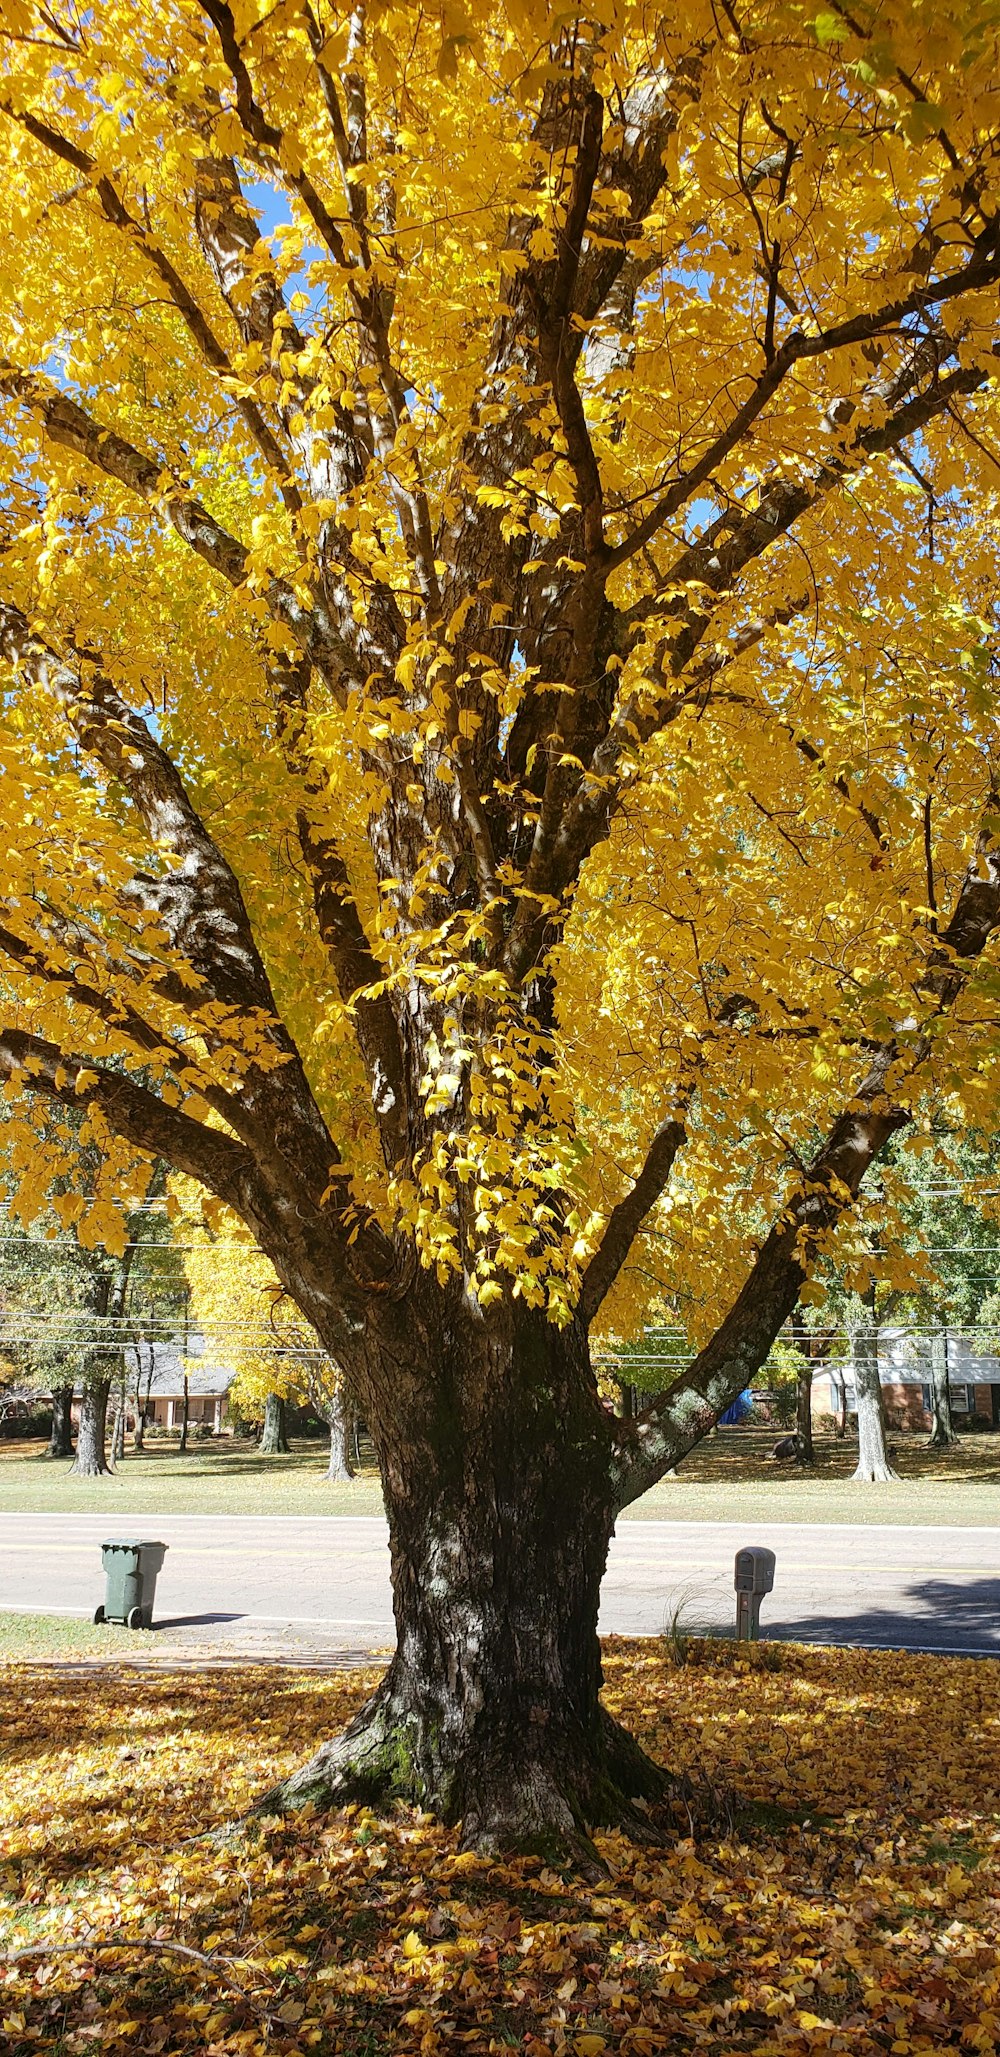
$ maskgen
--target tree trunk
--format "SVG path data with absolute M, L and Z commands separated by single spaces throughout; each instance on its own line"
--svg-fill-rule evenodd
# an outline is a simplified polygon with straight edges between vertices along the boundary
M 326 1416 L 330 1433 L 329 1458 L 326 1478 L 336 1482 L 349 1482 L 355 1477 L 355 1470 L 352 1453 L 355 1413 L 346 1383 L 342 1378 L 337 1383 L 326 1407 Z
M 811 1360 L 806 1359 L 797 1375 L 796 1414 L 796 1433 L 798 1444 L 798 1463 L 805 1465 L 813 1465 L 815 1461 L 812 1424 L 812 1398 L 813 1366 Z
M 135 1342 L 136 1366 L 136 1377 L 134 1395 L 134 1409 L 133 1448 L 141 1452 L 144 1448 L 144 1436 L 151 1384 L 153 1359 L 151 1344 L 150 1347 L 150 1364 L 147 1378 L 145 1399 L 142 1392 L 143 1378 L 143 1339 L 140 1334 Z
M 839 1415 L 835 1428 L 835 1434 L 838 1441 L 846 1441 L 848 1408 L 846 1370 L 840 1382 L 840 1392 Z
M 290 1449 L 286 1428 L 286 1403 L 283 1397 L 270 1392 L 266 1399 L 264 1422 L 259 1446 L 261 1451 L 269 1454 L 280 1453 L 288 1453 Z
M 589 1829 L 615 1823 L 654 1841 L 648 1806 L 665 1794 L 666 1776 L 600 1706 L 601 1660 L 597 1629 L 599 1591 L 613 1522 L 609 1449 L 613 1426 L 581 1364 L 582 1336 L 520 1313 L 513 1357 L 472 1335 L 444 1337 L 442 1363 L 428 1383 L 412 1382 L 424 1405 L 368 1414 L 376 1439 L 389 1527 L 397 1649 L 385 1680 L 344 1734 L 323 1746 L 310 1763 L 260 1803 L 262 1807 L 403 1797 L 463 1826 L 464 1843 L 482 1849 L 517 1848 L 594 1860 Z M 394 1368 L 405 1398 L 407 1379 L 402 1363 Z M 476 1348 L 481 1362 L 455 1361 Z
M 48 1455 L 52 1458 L 73 1457 L 72 1426 L 72 1411 L 73 1385 L 68 1385 L 54 1390 L 52 1394 L 52 1420 L 48 1450 Z
M 948 1361 L 948 1331 L 946 1323 L 935 1315 L 930 1347 L 931 1369 L 930 1391 L 931 1397 L 932 1429 L 928 1439 L 928 1447 L 949 1447 L 959 1440 L 952 1413 Z
M 179 1454 L 186 1454 L 188 1444 L 189 1412 L 189 1381 L 188 1376 L 185 1372 L 183 1379 L 183 1393 L 181 1429 L 179 1443 Z
M 106 1456 L 107 1410 L 112 1381 L 107 1372 L 111 1359 L 98 1359 L 93 1369 L 85 1369 L 75 1458 L 71 1474 L 83 1476 L 105 1475 L 109 1469 Z M 100 1278 L 92 1311 L 99 1322 L 108 1317 L 120 1327 L 133 1259 L 133 1249 L 130 1244 L 112 1268 Z
M 111 1468 L 113 1469 L 125 1458 L 125 1422 L 127 1401 L 125 1388 L 122 1384 L 118 1393 L 111 1442 Z
M 885 1440 L 885 1422 L 878 1362 L 879 1329 L 873 1293 L 864 1300 L 865 1316 L 855 1326 L 852 1338 L 859 1445 L 859 1462 L 853 1477 L 857 1482 L 876 1483 L 896 1482 L 898 1478 L 889 1461 Z
M 107 1411 L 111 1385 L 108 1377 L 85 1376 L 81 1397 L 76 1454 L 71 1474 L 79 1476 L 98 1476 L 107 1474 L 110 1468 L 106 1456 Z

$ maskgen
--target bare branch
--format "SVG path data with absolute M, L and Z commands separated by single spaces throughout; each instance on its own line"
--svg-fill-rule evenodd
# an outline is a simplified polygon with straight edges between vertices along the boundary
M 661 1122 L 654 1134 L 641 1170 L 627 1193 L 611 1212 L 599 1246 L 588 1264 L 582 1283 L 579 1300 L 580 1313 L 587 1326 L 591 1323 L 618 1276 L 644 1219 L 666 1188 L 677 1156 L 686 1139 L 685 1115 L 673 1113 Z M 691 1097 L 692 1088 L 686 1095 L 684 1113 Z

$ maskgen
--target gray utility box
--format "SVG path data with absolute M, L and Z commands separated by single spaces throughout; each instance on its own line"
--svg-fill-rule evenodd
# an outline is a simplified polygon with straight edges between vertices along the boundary
M 755 1640 L 759 1638 L 759 1614 L 761 1599 L 773 1590 L 776 1562 L 775 1553 L 763 1546 L 743 1547 L 736 1553 L 735 1568 L 735 1587 L 737 1598 L 737 1638 L 741 1640 Z
M 94 1623 L 111 1622 L 120 1623 L 131 1629 L 151 1629 L 156 1580 L 163 1563 L 167 1546 L 158 1541 L 140 1540 L 110 1540 L 101 1545 L 106 1584 L 105 1601 L 95 1610 Z

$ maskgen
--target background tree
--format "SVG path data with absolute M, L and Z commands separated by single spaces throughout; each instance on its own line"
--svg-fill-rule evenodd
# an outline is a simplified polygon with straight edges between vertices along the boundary
M 220 1337 L 220 1346 L 235 1371 L 229 1398 L 246 1420 L 263 1420 L 261 1450 L 289 1449 L 283 1418 L 286 1403 L 309 1404 L 328 1426 L 330 1438 L 327 1477 L 343 1483 L 354 1476 L 355 1405 L 342 1371 L 328 1358 L 316 1334 L 285 1293 L 271 1263 L 245 1241 L 233 1241 L 224 1246 L 189 1215 L 190 1245 L 186 1259 L 194 1318 L 199 1327 Z M 268 1439 L 268 1419 L 280 1407 L 281 1440 Z
M 988 1120 L 997 1096 L 988 952 L 1000 913 L 994 713 L 997 28 L 987 6 L 804 14 L 783 0 L 746 15 L 699 0 L 672 15 L 638 0 L 590 16 L 506 0 L 453 14 L 178 0 L 165 12 L 22 2 L 3 30 L 2 601 L 6 1010 L 0 1052 L 36 1184 L 70 1172 L 78 1141 L 57 1128 L 66 1107 L 122 1180 L 144 1152 L 195 1178 L 246 1226 L 357 1395 L 376 1442 L 391 1533 L 398 1649 L 383 1686 L 348 1735 L 323 1747 L 286 1798 L 398 1789 L 463 1820 L 470 1842 L 572 1837 L 661 1793 L 664 1776 L 599 1709 L 598 1591 L 614 1515 L 691 1447 L 759 1368 L 868 1170 L 924 1091 L 967 1093 Z M 701 1310 L 690 1367 L 631 1424 L 603 1407 L 589 1355 L 594 1324 L 628 1325 L 628 1257 L 650 1228 Z M 748 1191 L 771 1226 L 749 1242 L 733 1197 Z M 40 1153 L 30 1110 L 54 1108 L 57 1129 Z M 106 1233 L 88 1201 L 80 1231 Z
M 11 1355 L 26 1372 L 34 1390 L 52 1395 L 51 1457 L 74 1456 L 71 1413 L 75 1390 L 80 1388 L 80 1418 L 73 1471 L 85 1476 L 100 1475 L 109 1468 L 106 1448 L 108 1404 L 113 1388 L 118 1394 L 111 1454 L 112 1465 L 123 1453 L 129 1341 L 134 1338 L 137 1306 L 151 1287 L 182 1276 L 179 1256 L 165 1242 L 166 1225 L 154 1202 L 163 1187 L 162 1167 L 154 1164 L 148 1186 L 142 1169 L 142 1198 L 124 1214 L 114 1213 L 108 1233 L 115 1249 L 82 1243 L 74 1230 L 86 1204 L 59 1179 L 46 1196 L 34 1194 L 27 1210 L 22 1180 L 17 1204 L 0 1208 L 0 1329 Z M 15 1147 L 0 1174 L 0 1182 L 17 1187 L 19 1174 Z M 98 1199 L 103 1168 L 93 1152 L 88 1162 Z
M 915 1157 L 912 1141 L 906 1152 L 906 1194 L 900 1210 L 901 1241 L 913 1254 L 914 1284 L 907 1298 L 907 1311 L 926 1350 L 932 1422 L 929 1446 L 946 1448 L 958 1440 L 951 1402 L 949 1362 L 949 1332 L 969 1333 L 981 1348 L 989 1342 L 990 1309 L 1000 1275 L 1000 1229 L 997 1218 L 1000 1187 L 995 1143 L 966 1133 L 958 1135 L 940 1127 L 929 1140 L 931 1147 Z

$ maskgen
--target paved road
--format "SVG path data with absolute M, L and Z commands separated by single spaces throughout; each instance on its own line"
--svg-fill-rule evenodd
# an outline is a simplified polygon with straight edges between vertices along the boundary
M 676 1615 L 689 1632 L 732 1627 L 735 1548 L 764 1543 L 778 1555 L 775 1592 L 763 1605 L 762 1625 L 772 1637 L 1000 1654 L 1000 1529 L 656 1522 L 623 1522 L 614 1540 L 602 1594 L 600 1625 L 604 1633 L 659 1634 Z M 385 1647 L 393 1633 L 384 1522 L 378 1517 L 164 1516 L 117 1526 L 102 1515 L 0 1515 L 0 1610 L 90 1614 L 103 1594 L 99 1544 L 108 1534 L 154 1536 L 169 1546 L 157 1593 L 158 1647 L 213 1643 L 245 1651 L 275 1652 L 290 1646 L 326 1651 Z

